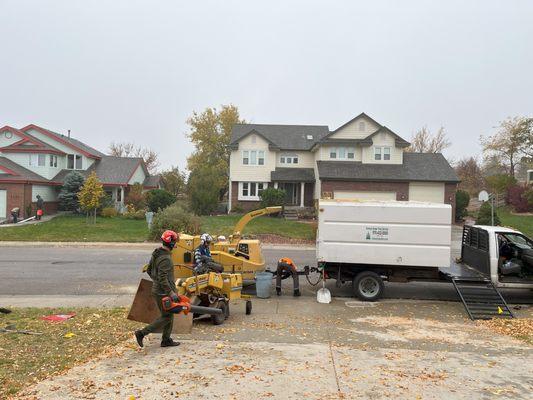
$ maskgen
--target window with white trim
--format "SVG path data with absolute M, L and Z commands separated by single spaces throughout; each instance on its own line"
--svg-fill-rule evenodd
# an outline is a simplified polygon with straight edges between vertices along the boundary
M 375 147 L 374 150 L 374 159 L 377 160 L 382 160 L 389 161 L 391 158 L 391 148 L 389 147 Z
M 281 155 L 280 158 L 280 164 L 298 164 L 299 160 L 298 156 L 296 155 Z
M 355 148 L 353 147 L 339 147 L 335 148 L 331 148 L 330 151 L 330 158 L 333 159 L 347 160 L 351 160 L 355 159 Z
M 260 200 L 260 195 L 262 191 L 268 187 L 268 182 L 240 182 L 239 187 L 238 200 Z
M 40 167 L 41 167 L 45 166 L 46 162 L 46 155 L 44 154 L 30 154 L 29 157 L 29 163 L 28 161 L 29 166 Z
M 265 164 L 265 152 L 262 150 L 243 150 L 242 155 L 242 164 L 245 165 L 257 165 L 261 166 Z
M 359 131 L 365 131 L 366 127 L 366 125 L 364 121 L 360 121 L 359 124 Z
M 58 157 L 55 155 L 50 155 L 50 164 L 49 162 L 50 167 L 58 168 L 57 167 Z
M 82 165 L 83 167 L 81 156 L 78 154 L 68 154 L 67 157 L 67 169 L 82 169 Z

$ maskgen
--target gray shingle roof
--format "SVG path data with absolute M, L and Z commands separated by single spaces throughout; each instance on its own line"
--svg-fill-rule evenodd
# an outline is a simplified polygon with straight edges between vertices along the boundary
M 143 186 L 147 188 L 157 188 L 159 185 L 161 176 L 159 175 L 152 175 L 154 176 L 150 176 L 146 177 L 145 182 L 144 180 Z
M 271 172 L 271 180 L 281 182 L 283 181 L 288 182 L 292 181 L 299 182 L 315 182 L 315 176 L 313 168 L 277 168 Z
M 92 171 L 96 171 L 99 180 L 105 185 L 117 184 L 122 185 L 126 185 L 130 178 L 142 161 L 142 158 L 115 157 L 113 156 L 104 156 L 99 160 L 95 161 L 95 163 L 85 171 L 78 171 L 86 178 Z M 66 176 L 72 170 L 61 170 L 53 179 L 54 181 L 63 182 Z
M 64 140 L 86 152 L 93 155 L 98 157 L 102 157 L 106 155 L 105 154 L 93 148 L 78 140 L 71 137 L 69 138 L 68 136 L 57 133 L 48 129 L 45 129 L 49 132 L 55 136 L 59 137 Z
M 319 179 L 324 180 L 368 181 L 424 181 L 447 182 L 456 183 L 460 181 L 452 168 L 442 154 L 438 153 L 403 153 L 404 162 L 402 165 L 394 164 L 363 164 L 360 162 L 338 161 L 317 161 Z
M 258 124 L 235 124 L 232 129 L 230 146 L 235 147 L 239 140 L 246 136 L 253 131 L 255 131 L 262 136 L 273 145 L 283 150 L 310 150 L 314 144 L 327 135 L 329 132 L 328 126 L 302 125 L 280 125 Z M 307 138 L 308 135 L 312 136 L 312 140 Z
M 0 180 L 4 180 L 16 182 L 24 182 L 28 181 L 48 183 L 49 181 L 43 177 L 35 173 L 4 157 L 0 157 L 0 165 L 17 174 L 13 175 L 6 173 L 0 168 Z

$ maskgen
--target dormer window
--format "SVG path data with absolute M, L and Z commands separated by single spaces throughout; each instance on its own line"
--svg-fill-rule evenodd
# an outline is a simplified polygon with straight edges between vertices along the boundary
M 68 154 L 67 157 L 67 169 L 72 169 L 81 170 L 82 168 L 82 156 L 80 155 Z
M 375 147 L 374 150 L 374 156 L 375 160 L 383 160 L 387 161 L 390 160 L 391 152 L 391 148 L 389 147 Z
M 297 155 L 284 155 L 280 156 L 280 164 L 298 164 L 299 160 Z
M 360 121 L 359 124 L 359 131 L 364 132 L 366 129 L 366 125 L 364 121 Z

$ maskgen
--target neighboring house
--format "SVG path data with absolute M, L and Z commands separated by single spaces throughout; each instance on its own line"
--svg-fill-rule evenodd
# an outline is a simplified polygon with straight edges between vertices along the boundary
M 247 210 L 257 208 L 261 191 L 268 187 L 277 187 L 286 191 L 286 205 L 311 208 L 318 198 L 414 201 L 426 201 L 452 204 L 455 209 L 455 192 L 459 180 L 453 169 L 441 154 L 404 152 L 409 142 L 363 113 L 333 131 L 326 126 L 293 125 L 239 124 L 234 125 L 230 142 L 231 153 L 230 160 L 229 210 L 237 206 Z
M 0 220 L 7 218 L 14 207 L 19 207 L 23 217 L 28 217 L 27 208 L 31 205 L 33 214 L 38 193 L 43 199 L 46 214 L 57 212 L 59 191 L 68 173 L 75 170 L 87 177 L 91 172 L 95 171 L 105 190 L 111 196 L 118 210 L 124 209 L 124 200 L 130 186 L 136 183 L 142 184 L 146 190 L 159 187 L 159 176 L 150 176 L 142 159 L 108 156 L 89 146 L 71 137 L 59 134 L 35 125 L 29 125 L 21 129 L 6 126 L 0 129 Z

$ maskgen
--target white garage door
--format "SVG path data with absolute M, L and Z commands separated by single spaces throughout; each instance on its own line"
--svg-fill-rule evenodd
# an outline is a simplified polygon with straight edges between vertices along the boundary
M 0 190 L 0 219 L 5 219 L 7 216 L 7 191 L 5 190 Z
M 409 185 L 409 201 L 418 201 L 440 203 L 444 203 L 444 195 L 445 191 L 444 187 L 444 183 L 417 183 L 411 182 Z
M 374 191 L 334 191 L 334 199 L 345 199 L 368 200 L 396 200 L 396 192 Z

